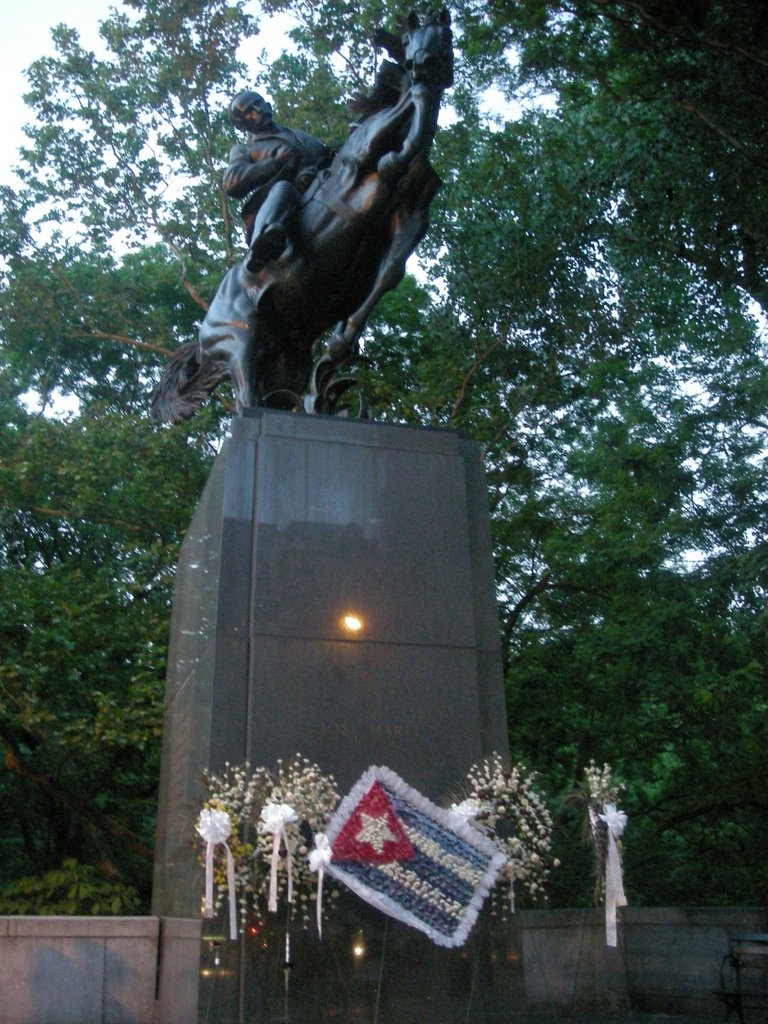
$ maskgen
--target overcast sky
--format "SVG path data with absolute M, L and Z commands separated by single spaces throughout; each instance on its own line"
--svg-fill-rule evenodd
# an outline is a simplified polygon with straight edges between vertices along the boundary
M 11 168 L 17 161 L 18 147 L 25 142 L 21 126 L 29 120 L 29 111 L 21 99 L 28 87 L 23 71 L 37 58 L 53 52 L 50 29 L 60 23 L 76 28 L 85 47 L 99 51 L 100 43 L 98 32 L 99 24 L 109 16 L 110 7 L 121 8 L 120 0 L 12 0 L 12 4 L 7 1 L 0 41 L 0 85 L 2 100 L 2 132 L 0 136 L 0 184 L 14 183 Z M 287 24 L 285 19 L 279 17 L 269 20 L 269 31 L 259 38 L 258 45 L 278 52 L 287 42 L 284 32 Z M 256 55 L 244 51 L 240 56 L 247 62 Z
M 0 39 L 0 85 L 2 100 L 2 132 L 0 136 L 0 184 L 14 184 L 11 168 L 17 161 L 18 147 L 24 143 L 22 125 L 29 120 L 29 111 L 21 99 L 28 86 L 23 71 L 37 58 L 53 52 L 50 31 L 53 26 L 64 23 L 77 29 L 84 46 L 98 51 L 100 42 L 98 34 L 99 23 L 108 17 L 110 6 L 121 7 L 118 0 L 27 0 L 13 0 L 7 7 Z M 258 44 L 278 51 L 287 41 L 281 30 L 281 19 L 271 19 L 268 32 L 259 39 Z M 499 97 L 493 96 L 491 107 L 506 107 Z M 446 104 L 441 122 L 449 120 Z M 241 57 L 249 64 L 249 53 L 242 53 Z
M 21 97 L 28 87 L 23 72 L 35 59 L 53 52 L 49 29 L 62 22 L 78 29 L 83 44 L 92 48 L 98 45 L 98 23 L 108 15 L 111 0 L 36 0 L 29 2 L 15 0 L 6 5 L 0 37 L 0 86 L 2 98 L 2 132 L 0 136 L 0 184 L 12 183 L 11 166 L 17 161 L 17 149 L 23 142 L 22 125 L 30 118 Z

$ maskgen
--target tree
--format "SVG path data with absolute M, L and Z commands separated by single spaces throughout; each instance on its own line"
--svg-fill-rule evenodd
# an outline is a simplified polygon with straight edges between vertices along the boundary
M 0 310 L 4 363 L 2 390 L 3 500 L 0 567 L 2 619 L 0 737 L 5 757 L 0 786 L 18 824 L 3 835 L 3 878 L 54 871 L 66 857 L 97 867 L 118 893 L 135 889 L 146 906 L 149 890 L 168 614 L 176 553 L 215 450 L 223 409 L 214 407 L 186 431 L 155 431 L 146 418 L 147 393 L 155 363 L 192 335 L 203 302 L 199 289 L 211 288 L 221 262 L 233 258 L 237 227 L 228 215 L 213 154 L 226 149 L 222 97 L 234 89 L 237 43 L 254 28 L 240 7 L 219 3 L 149 4 L 112 16 L 101 28 L 112 57 L 97 61 L 64 26 L 55 31 L 58 54 L 32 66 L 29 101 L 38 114 L 20 170 L 25 185 L 17 195 L 5 190 L 2 226 L 6 254 Z M 64 397 L 78 401 L 74 416 L 44 415 Z
M 590 756 L 612 760 L 633 784 L 626 795 L 639 833 L 626 856 L 635 876 L 635 897 L 647 901 L 744 901 L 764 898 L 767 886 L 758 851 L 765 838 L 762 743 L 765 729 L 765 328 L 755 304 L 764 302 L 766 169 L 762 156 L 765 86 L 759 42 L 765 30 L 751 5 L 698 4 L 695 33 L 676 5 L 525 3 L 462 8 L 466 25 L 480 17 L 501 48 L 514 36 L 520 47 L 520 65 L 493 74 L 510 90 L 532 85 L 557 91 L 556 109 L 531 113 L 487 139 L 491 152 L 481 165 L 495 200 L 510 198 L 507 217 L 467 173 L 469 152 L 453 165 L 462 167 L 462 202 L 449 229 L 466 247 L 443 267 L 452 306 L 464 295 L 475 336 L 472 398 L 481 402 L 486 423 L 499 410 L 489 436 L 498 528 L 500 590 L 506 609 L 513 742 L 563 788 Z M 517 387 L 503 394 L 516 425 L 493 393 L 522 370 Z M 463 286 L 466 267 L 489 270 Z
M 0 786 L 16 824 L 3 835 L 4 877 L 51 871 L 67 857 L 98 866 L 105 877 L 123 880 L 147 899 L 152 855 L 152 807 L 156 786 L 170 592 L 179 537 L 205 479 L 206 460 L 194 434 L 151 432 L 138 415 L 92 411 L 62 422 L 23 412 L 6 401 L 2 442 L 2 554 L 0 558 L 0 733 L 5 767 Z
M 627 883 L 632 902 L 751 902 L 764 898 L 766 673 L 765 300 L 764 28 L 748 2 L 695 4 L 462 0 L 454 14 L 461 40 L 451 118 L 438 134 L 433 155 L 445 185 L 436 202 L 418 273 L 383 300 L 366 335 L 367 385 L 378 418 L 460 429 L 482 444 L 489 478 L 513 752 L 539 770 L 558 800 L 559 843 L 570 864 L 580 860 L 571 792 L 589 758 L 609 760 L 627 784 Z M 32 67 L 30 102 L 35 114 L 18 194 L 5 193 L 1 229 L 6 252 L 1 307 L 4 517 L 0 524 L 2 625 L 0 735 L 7 763 L 0 784 L 8 805 L 20 808 L 17 830 L 4 835 L 4 878 L 54 869 L 67 857 L 101 868 L 145 893 L 172 563 L 229 407 L 226 394 L 186 427 L 153 431 L 144 419 L 149 384 L 177 343 L 189 340 L 223 269 L 241 252 L 237 216 L 220 191 L 220 171 L 232 140 L 222 113 L 231 95 L 250 82 L 235 58 L 238 42 L 258 29 L 241 5 L 215 0 L 135 0 L 102 26 L 109 57 L 85 53 L 71 30 L 57 29 L 57 56 Z M 295 48 L 263 71 L 280 119 L 337 144 L 345 131 L 341 99 L 369 81 L 375 54 L 363 39 L 376 23 L 394 24 L 394 4 L 268 0 L 260 14 L 291 13 Z M 593 884 L 583 872 L 563 871 L 552 896 L 560 905 L 589 902 Z M 62 394 L 80 403 L 72 418 L 29 412 L 29 395 L 45 410 Z M 508 115 L 488 112 L 484 89 L 515 102 Z
M 760 164 L 764 83 L 754 53 L 741 54 L 745 9 L 711 6 L 712 33 L 695 68 L 696 40 L 657 38 L 639 4 L 521 4 L 460 7 L 465 34 L 488 45 L 465 50 L 474 79 L 496 84 L 522 101 L 526 88 L 548 89 L 558 100 L 494 129 L 474 128 L 471 97 L 459 96 L 468 115 L 439 138 L 449 196 L 425 245 L 441 288 L 431 324 L 408 338 L 398 334 L 389 395 L 415 384 L 410 415 L 461 427 L 485 443 L 494 512 L 513 749 L 543 771 L 552 789 L 567 796 L 589 758 L 610 760 L 628 782 L 630 894 L 642 902 L 750 902 L 764 898 L 768 887 L 758 848 L 764 842 L 765 614 L 765 330 L 761 312 L 764 232 L 765 167 Z M 589 901 L 590 880 L 567 875 L 552 897 L 560 902 Z M 564 801 L 560 818 L 564 859 L 576 857 L 572 803 Z M 519 44 L 520 64 L 506 63 L 503 52 L 513 39 Z M 738 155 L 715 122 L 742 140 Z M 687 113 L 696 85 L 698 114 Z M 389 332 L 371 346 L 393 343 Z

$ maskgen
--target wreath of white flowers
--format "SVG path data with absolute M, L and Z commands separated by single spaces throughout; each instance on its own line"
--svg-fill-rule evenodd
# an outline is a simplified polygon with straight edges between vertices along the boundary
M 590 840 L 594 851 L 596 880 L 594 895 L 594 903 L 601 904 L 605 897 L 605 883 L 609 841 L 609 811 L 617 812 L 618 799 L 625 786 L 614 780 L 612 766 L 606 762 L 600 767 L 591 759 L 589 763 L 584 769 L 583 797 L 587 807 L 587 821 Z M 617 837 L 617 845 L 620 852 L 621 844 Z
M 216 898 L 211 908 L 219 911 L 230 888 L 227 877 L 233 877 L 237 911 L 241 927 L 250 912 L 262 918 L 284 898 L 307 925 L 313 909 L 317 910 L 318 875 L 311 869 L 308 858 L 313 836 L 324 834 L 340 799 L 333 776 L 323 774 L 318 765 L 298 754 L 288 762 L 278 761 L 274 770 L 228 765 L 220 775 L 204 773 L 209 795 L 196 824 L 202 840 L 201 861 L 212 863 L 206 870 L 206 909 L 208 913 L 211 882 L 216 882 Z M 515 889 L 535 901 L 544 898 L 550 871 L 560 863 L 551 852 L 552 819 L 535 786 L 535 774 L 519 763 L 508 768 L 500 756 L 494 753 L 470 769 L 465 780 L 465 798 L 449 810 L 455 826 L 470 823 L 496 843 L 507 859 L 496 884 L 504 905 L 514 910 Z M 338 897 L 338 890 L 330 888 L 329 896 Z
M 470 768 L 465 783 L 466 799 L 452 807 L 453 814 L 462 816 L 495 841 L 507 856 L 507 863 L 500 874 L 497 886 L 506 898 L 505 903 L 514 911 L 515 891 L 522 889 L 534 902 L 544 898 L 551 870 L 560 863 L 552 854 L 552 819 L 544 801 L 535 788 L 536 775 L 520 763 L 507 767 L 499 754 L 495 753 Z
M 253 770 L 249 764 L 235 766 L 227 764 L 220 776 L 206 771 L 204 777 L 209 793 L 197 823 L 199 833 L 206 812 L 225 812 L 231 821 L 231 833 L 227 841 L 234 863 L 235 889 L 241 927 L 249 912 L 263 918 L 269 905 L 283 898 L 294 906 L 305 924 L 316 899 L 317 876 L 309 870 L 307 855 L 313 834 L 324 831 L 340 799 L 333 776 L 323 774 L 318 765 L 297 754 L 289 761 L 278 760 L 274 771 L 261 766 Z M 220 910 L 228 889 L 224 843 L 216 847 L 213 857 L 213 876 L 217 889 L 214 910 Z M 201 848 L 201 861 L 206 851 Z

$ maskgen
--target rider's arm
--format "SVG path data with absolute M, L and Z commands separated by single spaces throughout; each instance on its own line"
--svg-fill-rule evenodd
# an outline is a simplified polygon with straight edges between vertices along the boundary
M 223 179 L 224 188 L 229 195 L 235 198 L 242 198 L 255 189 L 279 175 L 284 176 L 287 166 L 295 154 L 289 145 L 272 143 L 259 147 L 241 144 L 233 147 L 230 153 L 230 162 Z

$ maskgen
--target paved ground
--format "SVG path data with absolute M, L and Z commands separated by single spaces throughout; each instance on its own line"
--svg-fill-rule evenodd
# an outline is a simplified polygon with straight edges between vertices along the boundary
M 509 1024 L 719 1024 L 720 1021 L 725 1022 L 725 1012 L 706 1017 L 683 1015 L 649 1014 L 627 1011 L 604 1014 L 596 1012 L 590 1014 L 582 1013 L 571 1014 L 565 1011 L 550 1011 L 534 1013 L 526 1012 L 511 1019 Z M 767 1018 L 754 1013 L 750 1016 L 747 1010 L 745 1014 L 745 1024 L 759 1024 Z M 737 1018 L 733 1017 L 732 1024 L 738 1024 Z
M 702 1016 L 640 1013 L 628 1010 L 609 1012 L 570 1012 L 566 1010 L 520 1010 L 499 1018 L 499 1024 L 725 1024 L 726 1016 L 724 1010 L 719 1014 L 716 1007 L 714 1013 L 707 1017 Z M 745 1010 L 745 1024 L 766 1024 L 768 1018 L 763 1011 Z M 738 1018 L 733 1014 L 728 1024 L 738 1024 Z
M 591 1014 L 579 1013 L 573 1014 L 563 1011 L 550 1011 L 535 1012 L 527 1011 L 509 1018 L 509 1024 L 717 1024 L 721 1021 L 725 1022 L 725 1014 L 706 1017 L 696 1017 L 685 1015 L 645 1014 L 628 1011 L 606 1014 L 595 1012 Z M 766 1019 L 758 1014 L 750 1016 L 745 1011 L 745 1024 L 759 1024 Z M 738 1024 L 737 1018 L 733 1017 L 732 1024 Z

